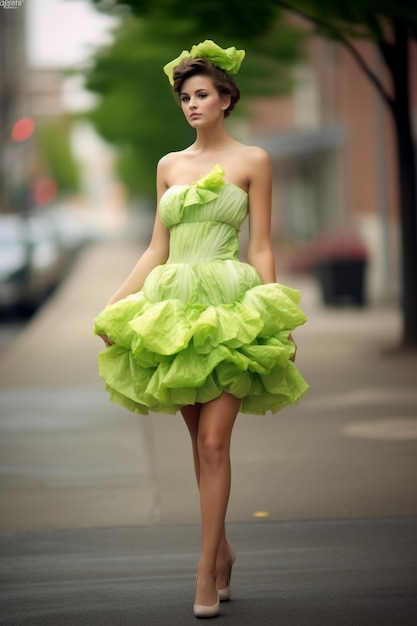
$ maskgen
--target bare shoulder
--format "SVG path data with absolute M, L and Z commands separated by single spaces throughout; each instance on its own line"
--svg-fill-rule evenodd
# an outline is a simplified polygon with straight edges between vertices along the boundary
M 264 167 L 270 165 L 270 158 L 268 153 L 263 148 L 256 146 L 246 146 L 244 150 L 244 156 L 248 163 L 252 167 Z
M 184 163 L 184 159 L 186 158 L 186 154 L 189 150 L 187 149 L 179 151 L 169 153 L 165 155 L 159 160 L 157 168 L 159 174 L 162 174 L 169 179 L 173 171 Z
M 162 173 L 167 171 L 171 167 L 178 157 L 179 152 L 170 152 L 172 153 L 168 153 L 162 157 L 159 161 L 157 166 L 158 172 Z
M 172 172 L 176 165 L 180 159 L 181 152 L 172 152 L 163 156 L 159 161 L 157 165 L 157 178 L 160 184 L 162 184 L 166 188 L 169 186 Z
M 272 169 L 270 157 L 266 150 L 257 146 L 246 146 L 244 149 L 242 154 L 244 163 L 244 169 L 246 173 L 248 189 L 252 191 L 259 186 L 265 189 L 269 188 L 272 180 Z

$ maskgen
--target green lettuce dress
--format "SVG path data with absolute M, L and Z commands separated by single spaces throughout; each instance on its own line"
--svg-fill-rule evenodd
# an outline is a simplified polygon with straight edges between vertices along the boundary
M 239 187 L 224 180 L 224 170 L 217 164 L 210 173 L 190 185 L 175 185 L 167 190 L 160 200 L 160 218 L 170 234 L 170 253 L 167 262 L 154 268 L 148 276 L 141 290 L 105 308 L 95 320 L 94 333 L 107 335 L 114 344 L 99 353 L 99 372 L 113 401 L 137 413 L 146 414 L 150 411 L 173 414 L 183 406 L 211 401 L 225 391 L 241 399 L 240 412 L 253 414 L 264 414 L 268 411 L 276 412 L 290 404 L 295 404 L 309 387 L 290 358 L 294 351 L 294 345 L 288 338 L 289 333 L 307 320 L 298 306 L 300 295 L 298 291 L 280 284 L 263 284 L 255 268 L 238 259 L 238 231 L 248 212 L 248 194 Z

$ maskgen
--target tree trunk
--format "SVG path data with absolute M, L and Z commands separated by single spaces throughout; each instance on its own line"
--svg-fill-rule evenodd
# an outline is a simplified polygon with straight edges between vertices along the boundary
M 397 144 L 397 155 L 401 228 L 401 290 L 403 319 L 402 336 L 402 348 L 417 348 L 417 201 L 416 176 L 416 159 L 410 114 L 409 71 L 409 58 L 407 28 L 405 24 L 399 21 L 395 25 L 395 50 L 393 58 L 392 75 L 394 84 L 395 96 L 393 106 L 393 110 Z

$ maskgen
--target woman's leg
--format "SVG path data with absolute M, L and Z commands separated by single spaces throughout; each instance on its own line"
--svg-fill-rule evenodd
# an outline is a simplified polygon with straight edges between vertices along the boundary
M 181 411 L 191 438 L 195 473 L 198 487 L 200 480 L 200 463 L 197 443 L 198 437 L 199 420 L 201 408 L 201 404 L 185 406 Z M 223 589 L 228 586 L 230 582 L 229 578 L 230 574 L 231 558 L 231 549 L 227 540 L 225 524 L 223 524 L 222 535 L 217 555 L 216 568 L 217 574 L 216 585 L 218 589 Z
M 197 484 L 199 487 L 200 479 L 200 462 L 197 442 L 198 438 L 200 414 L 202 405 L 198 404 L 184 407 L 181 411 L 185 422 L 189 431 L 192 443 L 194 465 Z M 223 589 L 229 585 L 229 580 L 231 560 L 231 554 L 229 545 L 226 536 L 225 524 L 223 522 L 222 533 L 216 560 L 216 585 L 218 589 Z
M 219 398 L 201 406 L 197 439 L 197 447 L 199 463 L 199 482 L 202 536 L 202 552 L 198 570 L 198 581 L 196 603 L 203 605 L 214 605 L 217 600 L 216 582 L 218 557 L 220 548 L 225 539 L 224 532 L 225 519 L 230 491 L 231 478 L 230 455 L 230 446 L 232 430 L 240 405 L 240 400 L 229 394 L 223 393 Z
M 200 404 L 183 407 L 181 411 L 185 422 L 189 431 L 192 443 L 193 456 L 195 473 L 198 487 L 200 482 L 200 464 L 197 440 L 198 442 L 199 421 L 201 408 Z M 230 548 L 226 536 L 225 524 L 223 522 L 222 534 L 217 555 L 216 565 L 217 577 L 216 585 L 218 589 L 223 589 L 229 585 L 229 579 L 231 560 Z

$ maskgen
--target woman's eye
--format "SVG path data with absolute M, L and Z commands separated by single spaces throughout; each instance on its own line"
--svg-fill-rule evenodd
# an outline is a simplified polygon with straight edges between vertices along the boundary
M 187 102 L 189 101 L 189 97 L 187 96 L 182 96 L 181 98 L 181 102 Z
M 199 98 L 205 98 L 207 97 L 207 93 L 200 93 L 199 96 Z

